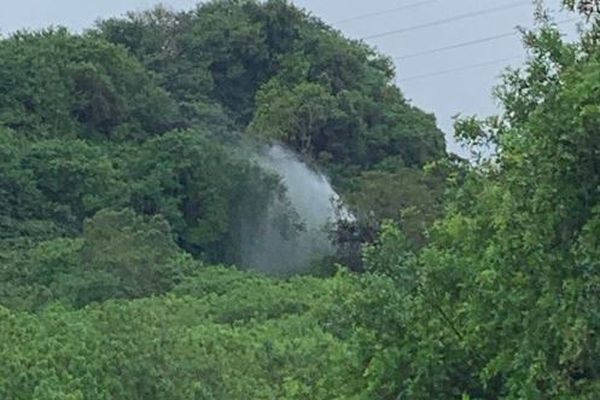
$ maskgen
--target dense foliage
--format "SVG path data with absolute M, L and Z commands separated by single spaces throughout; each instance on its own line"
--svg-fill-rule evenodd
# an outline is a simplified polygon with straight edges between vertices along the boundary
M 161 9 L 102 22 L 92 31 L 75 36 L 62 29 L 18 34 L 0 41 L 0 372 L 0 398 L 5 399 L 476 399 L 596 399 L 600 390 L 600 72 L 600 25 L 594 25 L 577 44 L 564 44 L 557 29 L 542 19 L 539 31 L 523 37 L 531 57 L 524 70 L 508 71 L 495 94 L 503 105 L 502 116 L 481 120 L 466 117 L 457 121 L 458 136 L 469 145 L 491 144 L 498 150 L 494 158 L 471 165 L 444 156 L 442 139 L 432 117 L 410 106 L 392 83 L 392 64 L 364 44 L 348 41 L 335 31 L 283 1 L 226 1 L 211 2 L 190 12 L 174 13 Z M 284 190 L 278 178 L 244 156 L 247 146 L 243 139 L 283 141 L 311 162 L 328 171 L 357 218 L 333 233 L 343 251 L 337 260 L 362 273 L 350 273 L 343 265 L 315 264 L 313 274 L 280 279 L 221 265 L 239 262 L 241 224 L 258 223 L 274 199 L 280 199 Z
M 523 71 L 508 71 L 497 93 L 504 106 L 503 117 L 481 121 L 468 117 L 456 123 L 460 137 L 473 144 L 493 143 L 499 152 L 493 160 L 469 169 L 452 194 L 443 218 L 431 229 L 431 243 L 417 255 L 403 250 L 403 239 L 394 227 L 385 229 L 378 245 L 367 250 L 365 257 L 374 262 L 375 272 L 389 277 L 398 292 L 384 304 L 397 315 L 372 312 L 370 295 L 381 291 L 381 284 L 374 276 L 361 306 L 367 305 L 357 319 L 361 326 L 380 326 L 375 330 L 381 337 L 373 341 L 383 348 L 379 353 L 384 360 L 378 376 L 382 399 L 399 393 L 399 398 L 486 398 L 529 399 L 544 398 L 593 399 L 600 393 L 600 270 L 598 266 L 598 211 L 600 196 L 600 135 L 597 122 L 598 96 L 598 63 L 597 26 L 580 43 L 569 45 L 561 42 L 560 35 L 551 25 L 543 25 L 539 32 L 524 35 L 532 57 Z M 348 307 L 357 312 L 356 303 Z
M 389 157 L 399 156 L 407 166 L 421 166 L 440 157 L 444 151 L 443 135 L 436 127 L 433 117 L 411 107 L 392 83 L 393 67 L 391 62 L 360 42 L 351 42 L 317 20 L 279 0 L 264 3 L 228 0 L 210 3 L 188 13 L 173 13 L 163 9 L 132 15 L 127 19 L 108 20 L 100 23 L 97 34 L 126 47 L 151 70 L 157 74 L 157 78 L 176 100 L 190 108 L 200 102 L 216 103 L 227 111 L 241 128 L 257 135 L 285 141 L 299 152 L 309 154 L 340 174 L 345 170 L 352 172 L 357 168 L 371 167 Z

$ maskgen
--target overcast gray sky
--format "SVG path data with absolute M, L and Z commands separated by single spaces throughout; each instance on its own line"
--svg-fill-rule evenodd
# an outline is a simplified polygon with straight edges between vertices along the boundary
M 403 56 L 505 34 L 514 30 L 517 25 L 531 27 L 533 22 L 533 6 L 531 0 L 338 0 L 295 0 L 294 3 L 339 29 L 350 38 L 363 38 L 384 53 L 396 57 L 398 84 L 413 104 L 435 114 L 441 129 L 447 133 L 449 150 L 464 154 L 452 140 L 452 116 L 458 113 L 486 115 L 492 114 L 498 109 L 490 93 L 503 68 L 509 65 L 517 66 L 524 61 L 524 53 L 518 35 L 507 36 L 473 45 L 402 59 Z M 197 4 L 198 0 L 0 0 L 0 32 L 5 35 L 23 28 L 36 29 L 53 25 L 63 25 L 77 31 L 90 27 L 96 19 L 122 15 L 127 11 L 139 11 L 160 3 L 176 9 L 188 9 Z M 547 6 L 556 12 L 556 21 L 568 19 L 573 15 L 560 13 L 559 0 L 546 0 Z M 575 21 L 560 25 L 568 32 L 574 32 Z M 369 38 L 385 32 L 406 30 L 385 36 Z M 479 13 L 469 18 L 454 18 L 466 14 Z M 446 23 L 437 22 L 448 19 L 455 19 Z M 419 25 L 430 25 L 416 29 Z

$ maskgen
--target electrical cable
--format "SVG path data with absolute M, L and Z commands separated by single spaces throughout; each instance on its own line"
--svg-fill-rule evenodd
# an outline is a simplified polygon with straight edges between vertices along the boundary
M 531 3 L 522 0 L 503 5 L 482 10 L 458 15 L 451 17 L 403 28 L 370 35 L 362 37 L 363 40 L 374 39 L 410 32 L 449 23 L 456 21 L 494 13 L 520 7 L 529 6 Z
M 393 57 L 393 59 L 398 60 L 403 60 L 422 56 L 465 47 L 497 40 L 507 37 L 511 37 L 516 35 L 519 33 L 514 31 L 510 31 L 496 35 L 489 36 L 478 39 L 452 44 L 445 46 L 399 56 Z M 565 23 L 572 22 L 579 20 L 579 18 L 569 18 L 571 19 L 562 20 L 554 24 L 558 25 L 565 24 Z
M 333 24 L 341 24 L 353 21 L 361 20 L 400 11 L 405 10 L 416 8 L 427 5 L 433 3 L 440 1 L 438 0 L 427 0 L 423 1 L 393 8 L 385 10 L 364 14 L 337 21 Z
M 404 78 L 399 78 L 395 81 L 400 82 L 404 82 L 417 80 L 443 75 L 475 69 L 507 62 L 523 57 L 523 55 L 514 55 L 516 56 L 507 57 L 503 58 L 480 63 L 473 64 L 467 65 L 460 67 L 424 74 L 411 76 Z

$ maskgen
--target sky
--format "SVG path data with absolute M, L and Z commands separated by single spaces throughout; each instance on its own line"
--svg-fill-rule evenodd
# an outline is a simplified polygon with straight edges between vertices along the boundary
M 487 116 L 498 112 L 498 106 L 491 93 L 505 67 L 521 65 L 525 59 L 525 53 L 518 35 L 507 35 L 519 26 L 533 27 L 534 6 L 530 0 L 294 0 L 295 4 L 338 29 L 347 37 L 363 40 L 385 54 L 394 57 L 397 71 L 397 83 L 411 103 L 436 116 L 438 125 L 446 134 L 449 150 L 467 157 L 468 152 L 455 143 L 452 136 L 453 117 L 457 114 Z M 62 25 L 78 32 L 93 25 L 96 19 L 122 15 L 128 11 L 141 11 L 160 3 L 177 10 L 192 9 L 199 0 L 0 0 L 0 33 L 6 35 L 20 29 L 38 29 L 54 25 Z M 560 10 L 560 0 L 546 0 L 546 7 L 552 11 L 556 21 L 564 21 L 575 17 Z M 569 21 L 560 25 L 569 37 L 574 37 L 576 21 Z M 455 48 L 435 52 L 431 50 L 457 45 Z M 481 41 L 477 44 L 462 46 L 464 42 Z M 486 40 L 494 35 L 498 39 Z

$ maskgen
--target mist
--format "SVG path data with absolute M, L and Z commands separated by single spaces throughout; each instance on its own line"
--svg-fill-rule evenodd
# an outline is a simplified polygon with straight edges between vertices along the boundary
M 282 197 L 274 199 L 267 205 L 266 216 L 258 225 L 254 223 L 242 224 L 241 262 L 245 266 L 268 274 L 285 276 L 304 272 L 310 268 L 312 263 L 326 256 L 333 254 L 335 250 L 327 231 L 328 225 L 335 221 L 339 213 L 337 205 L 341 200 L 324 174 L 310 167 L 291 151 L 278 143 L 263 149 L 256 157 L 256 162 L 267 172 L 277 174 L 285 190 Z

